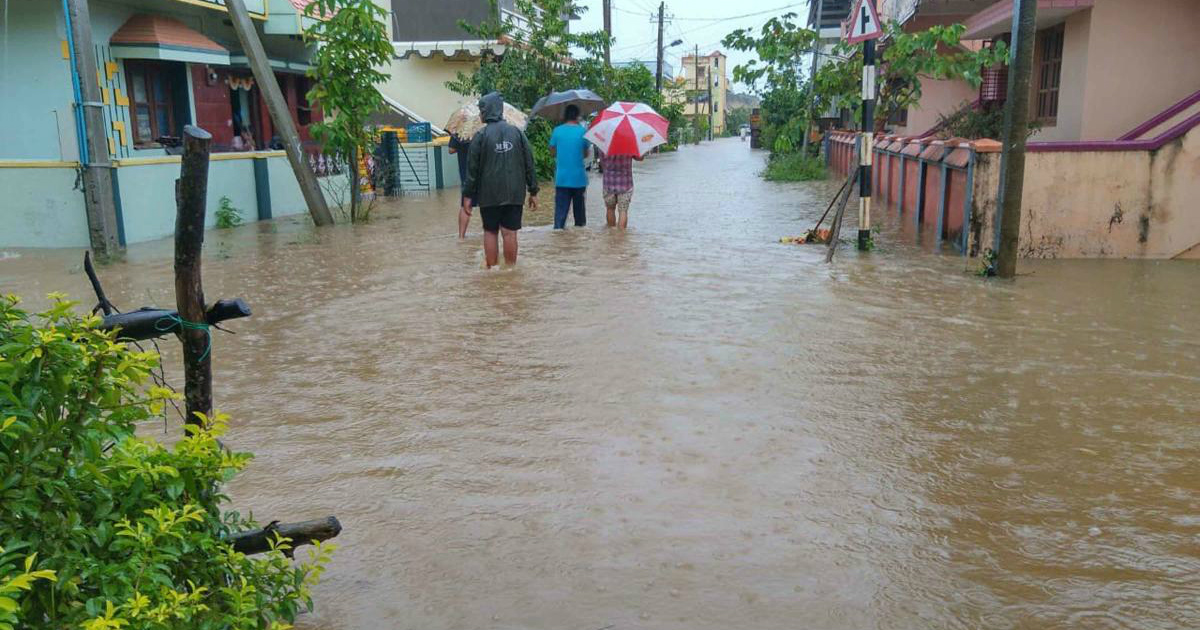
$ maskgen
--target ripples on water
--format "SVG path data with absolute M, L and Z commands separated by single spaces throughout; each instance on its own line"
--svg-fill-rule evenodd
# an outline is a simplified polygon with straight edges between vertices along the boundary
M 237 503 L 264 519 L 297 519 L 337 513 L 346 527 L 306 628 L 714 628 L 1200 628 L 1200 481 L 1196 468 L 1200 403 L 1200 269 L 1189 263 L 1104 261 L 1026 262 L 1016 285 L 976 280 L 962 258 L 933 255 L 891 216 L 884 219 L 879 252 L 863 256 L 844 249 L 833 267 L 823 265 L 820 251 L 774 243 L 811 225 L 834 188 L 829 184 L 768 184 L 753 177 L 762 157 L 734 139 L 639 163 L 630 232 L 604 230 L 598 184 L 589 191 L 591 227 L 559 234 L 539 226 L 523 231 L 520 267 L 496 273 L 479 270 L 478 219 L 466 244 L 454 239 L 456 191 L 386 206 L 368 226 L 314 232 L 294 218 L 209 235 L 204 274 L 208 296 L 247 297 L 256 314 L 216 340 L 217 403 L 235 418 L 230 445 L 259 455 L 231 489 Z M 132 247 L 128 262 L 102 271 L 110 297 L 125 307 L 173 304 L 169 241 Z M 54 289 L 88 296 L 77 252 L 26 252 L 0 261 L 0 285 L 34 298 Z M 164 344 L 170 366 L 179 361 L 176 344 Z

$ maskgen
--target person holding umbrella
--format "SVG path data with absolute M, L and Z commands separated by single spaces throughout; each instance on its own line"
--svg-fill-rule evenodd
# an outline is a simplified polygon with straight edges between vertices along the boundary
M 463 188 L 464 192 L 460 201 L 465 197 L 465 186 L 467 175 L 469 147 L 473 138 L 486 124 L 483 120 L 477 103 L 469 103 L 454 112 L 445 126 L 450 135 L 448 146 L 450 154 L 456 154 L 460 184 Z M 504 103 L 503 119 L 523 131 L 527 124 L 527 116 L 509 103 Z M 471 214 L 462 212 L 460 207 L 459 218 L 459 238 L 464 239 Z M 477 201 L 473 201 L 472 207 L 478 207 Z
M 586 189 L 588 181 L 584 161 L 587 154 L 588 146 L 583 137 L 586 130 L 579 122 L 580 111 L 577 105 L 571 104 L 566 106 L 562 123 L 553 130 L 549 142 L 551 153 L 556 159 L 555 184 L 556 188 L 554 224 L 554 229 L 564 229 L 568 211 L 573 209 L 575 227 L 582 227 L 586 225 Z
M 490 269 L 498 263 L 499 235 L 503 236 L 504 257 L 507 264 L 513 265 L 517 262 L 518 248 L 517 232 L 521 229 L 523 206 L 527 192 L 530 209 L 537 209 L 538 183 L 532 149 L 523 131 L 503 119 L 504 100 L 499 93 L 493 92 L 482 97 L 479 102 L 481 118 L 487 125 L 472 138 L 468 154 L 468 165 L 461 212 L 470 218 L 472 202 L 478 202 L 484 231 L 485 266 Z
M 607 212 L 607 224 L 625 229 L 628 223 L 628 212 L 633 190 L 632 160 L 641 161 L 646 153 L 656 146 L 665 143 L 668 136 L 669 122 L 647 105 L 641 103 L 617 102 L 602 111 L 592 123 L 584 137 L 604 153 L 601 162 L 603 173 L 604 196 Z
M 586 225 L 585 197 L 587 182 L 587 176 L 584 164 L 587 148 L 583 136 L 585 129 L 579 122 L 580 117 L 589 115 L 605 107 L 603 99 L 592 91 L 585 89 L 575 89 L 559 92 L 553 92 L 539 99 L 534 105 L 532 113 L 547 120 L 563 120 L 552 133 L 549 143 L 552 155 L 556 157 L 556 172 L 555 179 L 556 191 L 554 229 L 564 229 L 568 210 L 573 210 L 576 227 Z

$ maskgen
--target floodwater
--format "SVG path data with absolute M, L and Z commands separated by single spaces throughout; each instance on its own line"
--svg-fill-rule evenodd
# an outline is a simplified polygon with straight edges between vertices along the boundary
M 456 192 L 388 205 L 369 226 L 314 231 L 295 218 L 208 235 L 205 266 L 208 297 L 246 297 L 256 314 L 215 339 L 217 405 L 234 417 L 228 444 L 258 456 L 230 488 L 236 504 L 266 521 L 337 515 L 345 526 L 335 558 L 301 626 L 310 630 L 435 629 L 1157 629 L 1200 628 L 1200 266 L 1181 262 L 1080 261 L 1024 262 L 1017 283 L 979 281 L 962 258 L 932 252 L 886 216 L 877 251 L 863 255 L 844 247 L 831 267 L 822 262 L 823 250 L 776 243 L 812 224 L 833 188 L 832 184 L 768 184 L 754 176 L 764 158 L 734 138 L 653 158 L 638 166 L 630 231 L 603 229 L 597 184 L 590 191 L 592 226 L 560 233 L 538 226 L 521 232 L 522 257 L 516 270 L 481 271 L 477 220 L 467 243 L 454 239 Z M 169 241 L 132 247 L 128 262 L 101 270 L 109 293 L 123 307 L 173 304 Z M 34 297 L 56 289 L 88 297 L 78 252 L 21 253 L 0 261 L 0 287 Z M 169 342 L 166 361 L 178 364 L 177 344 Z

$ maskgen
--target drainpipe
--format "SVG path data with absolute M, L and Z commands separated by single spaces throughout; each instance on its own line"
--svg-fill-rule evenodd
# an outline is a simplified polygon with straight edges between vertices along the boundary
M 120 241 L 121 221 L 117 214 L 114 192 L 114 166 L 110 160 L 108 142 L 103 112 L 102 93 L 97 79 L 98 71 L 92 40 L 88 0 L 63 0 L 64 16 L 66 21 L 72 65 L 72 83 L 76 101 L 76 115 L 82 119 L 82 132 L 79 136 L 81 149 L 80 159 L 84 197 L 90 244 L 97 258 L 103 262 L 119 256 L 123 248 Z
M 68 4 L 68 0 L 62 0 L 62 6 L 65 19 L 65 29 L 69 55 L 74 102 L 73 110 L 74 114 L 80 165 L 84 165 L 87 161 L 88 149 L 84 123 L 80 82 L 72 28 L 71 15 Z

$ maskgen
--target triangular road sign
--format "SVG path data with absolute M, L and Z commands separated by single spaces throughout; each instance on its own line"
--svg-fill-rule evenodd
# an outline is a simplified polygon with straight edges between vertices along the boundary
M 853 44 L 881 37 L 883 33 L 881 24 L 873 0 L 857 0 L 848 19 L 847 42 Z

